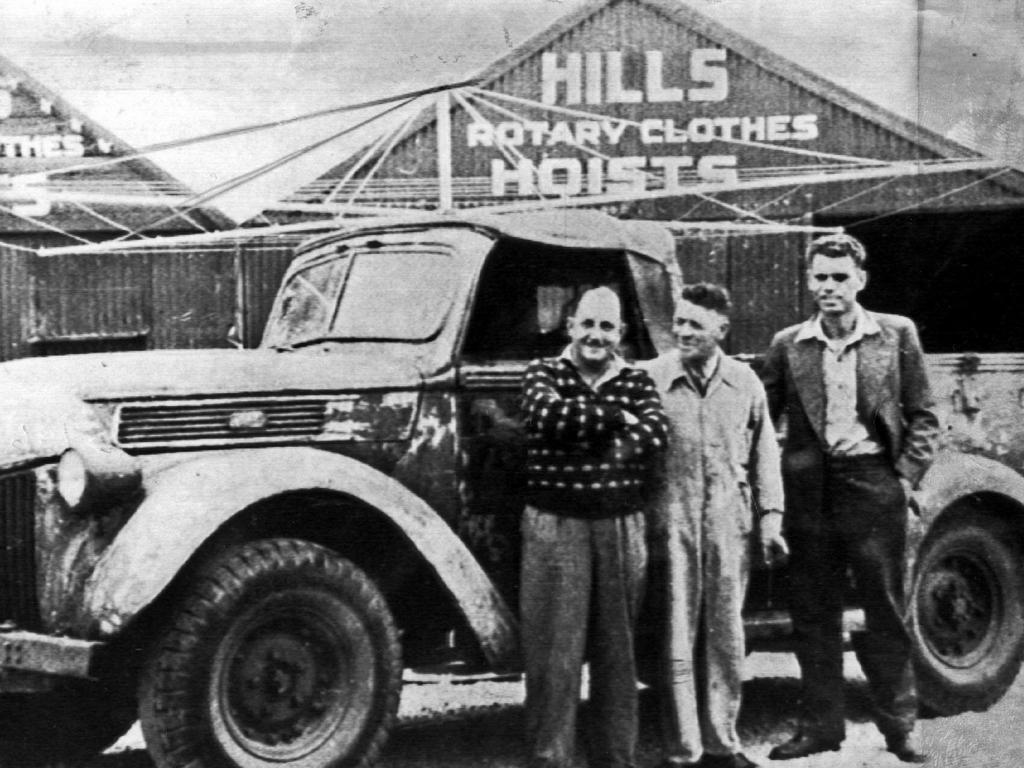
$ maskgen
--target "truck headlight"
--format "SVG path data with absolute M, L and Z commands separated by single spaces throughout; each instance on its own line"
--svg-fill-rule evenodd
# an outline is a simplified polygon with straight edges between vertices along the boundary
M 62 454 L 58 463 L 57 472 L 57 486 L 59 494 L 70 507 L 76 507 L 84 496 L 88 482 L 85 462 L 81 454 L 76 449 L 69 449 Z
M 142 480 L 138 461 L 120 449 L 110 445 L 101 445 L 90 442 L 78 445 L 65 451 L 60 457 L 57 468 L 57 488 L 60 495 L 71 509 L 86 509 L 101 501 L 107 501 L 128 495 L 138 488 Z

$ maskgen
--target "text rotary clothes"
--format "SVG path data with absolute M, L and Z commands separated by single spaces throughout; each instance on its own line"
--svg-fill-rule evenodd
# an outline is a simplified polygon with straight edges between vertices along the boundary
M 665 445 L 667 424 L 653 380 L 643 371 L 621 363 L 616 373 L 591 388 L 582 378 L 572 361 L 564 357 L 535 360 L 528 366 L 524 384 L 524 415 L 527 426 L 527 461 L 525 469 L 528 502 L 532 505 L 568 516 L 592 518 L 611 517 L 638 509 L 644 502 L 643 488 L 649 477 L 649 458 Z M 637 417 L 639 423 L 625 427 L 626 410 Z

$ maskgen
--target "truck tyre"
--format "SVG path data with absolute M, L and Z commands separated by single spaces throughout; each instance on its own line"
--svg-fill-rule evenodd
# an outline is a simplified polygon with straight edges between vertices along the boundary
M 968 710 L 983 711 L 997 701 L 1014 681 L 1024 654 L 1024 581 L 1021 574 L 1021 551 L 1018 532 L 1009 524 L 972 507 L 970 516 L 957 514 L 931 532 L 926 539 L 917 562 L 910 607 L 919 698 L 924 709 L 940 714 L 954 714 Z
M 133 687 L 89 681 L 74 681 L 51 692 L 40 694 L 6 694 L 0 697 L 0 768 L 24 768 L 82 761 L 97 755 L 110 746 L 131 727 L 136 718 L 136 706 Z
M 376 758 L 395 716 L 400 692 L 402 665 L 397 631 L 384 598 L 370 579 L 353 564 L 319 545 L 297 540 L 271 539 L 242 544 L 223 553 L 201 570 L 147 665 L 140 682 L 140 719 L 148 748 L 158 768 L 279 768 L 283 764 L 315 768 L 368 765 Z

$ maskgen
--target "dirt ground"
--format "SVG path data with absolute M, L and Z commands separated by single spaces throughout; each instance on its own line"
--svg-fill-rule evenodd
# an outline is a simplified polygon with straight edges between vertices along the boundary
M 520 679 L 468 683 L 440 676 L 408 675 L 398 724 L 379 765 L 383 768 L 519 768 L 526 764 L 522 758 L 523 686 Z M 884 750 L 883 740 L 870 722 L 866 684 L 851 653 L 846 657 L 848 735 L 842 750 L 786 763 L 767 761 L 767 753 L 778 740 L 786 738 L 795 724 L 798 675 L 795 661 L 790 654 L 760 654 L 748 658 L 740 732 L 748 756 L 764 766 L 785 765 L 789 768 L 893 768 L 904 765 Z M 920 725 L 921 742 L 935 768 L 1018 768 L 1024 765 L 1024 675 L 990 712 L 926 719 Z M 112 750 L 79 768 L 151 768 L 137 724 Z M 641 697 L 641 738 L 638 768 L 649 768 L 658 762 L 657 703 L 647 690 Z

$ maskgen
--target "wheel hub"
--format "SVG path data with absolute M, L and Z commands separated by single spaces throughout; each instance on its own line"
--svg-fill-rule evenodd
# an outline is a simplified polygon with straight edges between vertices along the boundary
M 309 626 L 283 626 L 281 621 L 254 627 L 240 645 L 228 672 L 227 689 L 227 708 L 240 734 L 255 746 L 262 745 L 273 748 L 298 744 L 326 730 L 325 715 L 330 710 L 337 716 L 343 709 L 343 663 L 341 651 L 328 635 L 316 631 Z
M 926 575 L 921 594 L 920 617 L 926 640 L 934 653 L 953 666 L 969 666 L 989 642 L 993 625 L 997 618 L 995 614 L 995 586 L 989 573 L 974 557 L 953 554 L 944 558 Z

